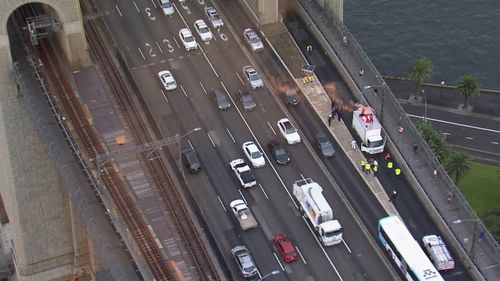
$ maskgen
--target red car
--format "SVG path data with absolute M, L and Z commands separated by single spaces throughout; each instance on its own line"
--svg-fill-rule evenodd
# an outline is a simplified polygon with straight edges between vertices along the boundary
M 273 237 L 273 242 L 278 251 L 283 259 L 286 263 L 290 263 L 298 259 L 298 256 L 294 246 L 288 235 L 284 234 L 279 234 Z

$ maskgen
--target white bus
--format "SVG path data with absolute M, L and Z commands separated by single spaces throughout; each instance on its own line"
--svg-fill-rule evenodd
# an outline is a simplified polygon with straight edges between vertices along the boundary
M 379 220 L 378 227 L 378 237 L 385 249 L 392 258 L 407 280 L 416 281 L 444 281 L 443 278 L 426 255 L 422 249 L 401 220 L 396 216 L 390 216 Z

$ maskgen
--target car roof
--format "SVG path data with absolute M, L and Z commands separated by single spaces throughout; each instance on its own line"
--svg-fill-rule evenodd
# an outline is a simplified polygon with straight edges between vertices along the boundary
M 242 145 L 246 147 L 252 152 L 252 150 L 255 151 L 259 151 L 259 150 L 255 143 L 251 141 L 247 141 L 249 142 L 246 142 Z
M 280 239 L 279 242 L 284 252 L 287 253 L 294 252 L 295 250 L 293 245 L 289 237 L 284 237 Z
M 186 34 L 188 34 L 192 35 L 191 31 L 187 28 L 182 28 L 180 31 L 180 33 L 188 35 Z

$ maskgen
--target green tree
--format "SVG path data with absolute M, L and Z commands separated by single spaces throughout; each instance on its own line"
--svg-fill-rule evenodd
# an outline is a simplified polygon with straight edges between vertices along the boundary
M 410 67 L 408 75 L 408 79 L 414 83 L 416 87 L 416 97 L 419 98 L 420 91 L 422 86 L 425 81 L 431 78 L 431 74 L 433 69 L 433 65 L 430 59 L 424 57 L 420 57 L 412 61 Z
M 444 164 L 449 154 L 449 147 L 444 138 L 443 135 L 434 129 L 432 127 L 430 124 L 419 120 L 416 124 L 417 129 L 432 151 L 436 156 L 440 162 L 440 163 Z
M 445 164 L 445 168 L 448 174 L 453 178 L 456 185 L 458 186 L 460 181 L 463 177 L 465 175 L 470 171 L 471 167 L 471 159 L 467 154 L 460 152 L 453 154 L 449 156 Z
M 496 241 L 500 242 L 500 207 L 496 207 L 485 211 L 481 217 L 483 222 L 490 233 L 492 234 Z
M 475 76 L 468 74 L 461 76 L 458 82 L 457 90 L 463 97 L 464 95 L 464 109 L 468 109 L 468 101 L 470 97 L 479 95 L 480 93 L 480 87 Z

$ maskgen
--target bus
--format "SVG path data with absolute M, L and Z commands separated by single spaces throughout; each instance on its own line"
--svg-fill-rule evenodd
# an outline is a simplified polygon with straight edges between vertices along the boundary
M 379 220 L 378 227 L 378 237 L 384 247 L 389 255 L 394 261 L 407 280 L 414 281 L 444 281 L 444 279 L 437 270 L 404 224 L 398 216 L 389 216 Z

